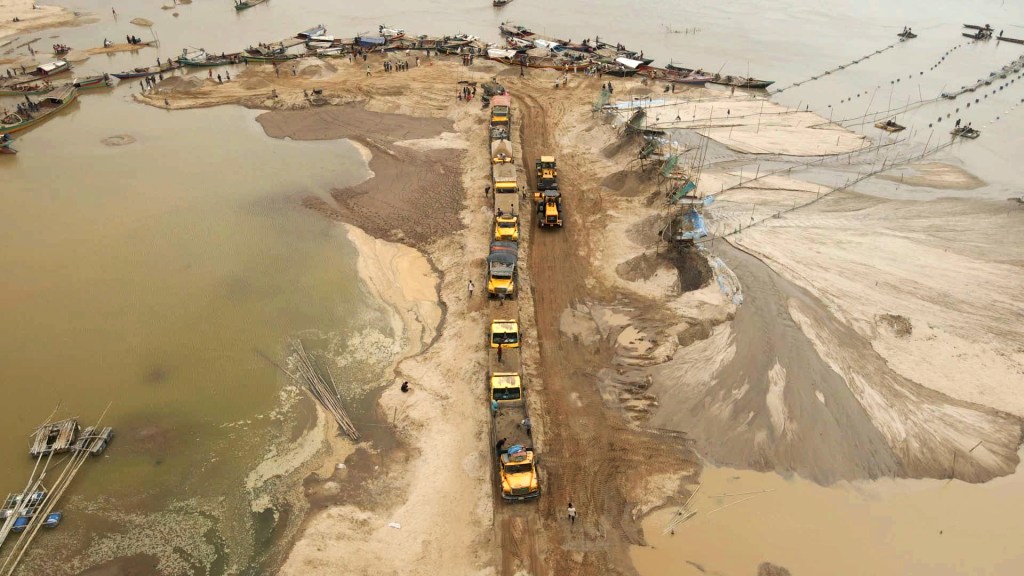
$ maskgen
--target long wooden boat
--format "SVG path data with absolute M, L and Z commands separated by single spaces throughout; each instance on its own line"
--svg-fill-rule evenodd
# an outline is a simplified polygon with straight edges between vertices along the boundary
M 512 0 L 492 0 L 492 5 L 495 7 L 502 7 L 512 2 Z
M 267 1 L 268 0 L 236 0 L 234 7 L 236 11 L 241 11 L 252 7 Z
M 0 134 L 10 134 L 26 129 L 38 124 L 51 117 L 74 102 L 78 95 L 78 89 L 69 84 L 59 87 L 36 102 L 39 108 L 36 112 L 26 115 L 15 112 L 8 115 L 0 120 Z
M 22 96 L 46 94 L 54 89 L 54 85 L 40 84 L 18 84 L 18 85 L 0 88 L 0 96 Z
M 175 61 L 170 61 L 160 66 L 142 67 L 127 71 L 112 74 L 115 78 L 122 79 L 129 79 L 138 78 L 156 75 L 160 73 L 172 71 L 183 67 L 183 65 Z
M 83 78 L 76 78 L 72 81 L 74 86 L 79 89 L 88 89 L 106 87 L 111 86 L 110 75 L 105 73 L 104 74 L 85 77 Z
M 992 35 L 991 32 L 979 31 L 973 34 L 966 33 L 962 33 L 962 36 L 968 38 L 975 40 L 986 40 L 991 39 Z
M 903 32 L 899 34 L 898 33 L 898 37 L 905 39 L 912 39 L 917 38 L 917 35 L 911 32 Z
M 765 89 L 769 86 L 774 83 L 774 81 L 734 76 L 722 76 L 716 73 L 709 82 L 715 84 L 738 87 L 748 89 Z
M 242 59 L 248 62 L 262 63 L 273 62 L 283 62 L 299 58 L 299 55 L 295 54 L 274 54 L 260 55 L 246 54 L 241 56 Z
M 997 41 L 1002 41 L 1014 43 L 1019 44 L 1024 44 L 1024 40 L 1020 39 L 1011 38 L 1002 36 L 997 37 Z
M 994 29 L 990 25 L 986 24 L 985 26 L 974 25 L 970 24 L 964 24 L 962 27 L 982 31 L 991 31 Z

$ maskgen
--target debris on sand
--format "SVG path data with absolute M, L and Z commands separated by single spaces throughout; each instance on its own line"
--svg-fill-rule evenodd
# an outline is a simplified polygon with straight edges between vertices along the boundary
M 909 319 L 904 316 L 892 314 L 883 314 L 878 316 L 878 323 L 885 325 L 892 329 L 896 336 L 900 338 L 904 338 L 910 336 L 913 331 L 913 326 Z

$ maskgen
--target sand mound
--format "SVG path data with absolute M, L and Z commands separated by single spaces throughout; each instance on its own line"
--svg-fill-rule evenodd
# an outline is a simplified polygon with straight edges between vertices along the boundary
M 658 257 L 654 254 L 643 253 L 617 265 L 616 268 L 616 274 L 622 279 L 633 282 L 641 280 L 649 280 L 657 271 L 661 264 Z
M 131 144 L 136 142 L 136 138 L 130 135 L 124 134 L 120 134 L 104 138 L 100 141 L 107 146 L 122 146 Z
M 73 50 L 67 54 L 62 57 L 65 61 L 76 63 L 82 62 L 89 59 L 90 55 L 86 51 L 82 50 Z
M 154 23 L 150 20 L 144 18 L 138 17 L 140 18 L 135 18 L 130 21 L 130 23 L 140 26 L 147 27 L 151 27 Z
M 192 91 L 196 90 L 202 87 L 204 83 L 203 79 L 193 76 L 189 77 L 173 76 L 157 83 L 157 88 L 163 91 L 168 91 L 172 93 L 176 93 Z
M 643 186 L 647 179 L 643 174 L 631 171 L 622 170 L 611 174 L 602 180 L 601 185 L 622 195 L 631 197 L 639 195 L 645 190 Z
M 772 564 L 768 562 L 764 562 L 758 566 L 757 576 L 790 576 L 790 571 L 783 567 Z

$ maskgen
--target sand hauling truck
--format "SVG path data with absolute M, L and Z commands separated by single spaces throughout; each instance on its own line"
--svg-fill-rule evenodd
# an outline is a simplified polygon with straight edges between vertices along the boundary
M 494 214 L 514 214 L 519 203 L 519 189 L 516 169 L 514 165 L 509 163 L 502 163 L 492 165 L 492 173 L 494 204 Z
M 513 154 L 512 145 L 510 141 L 506 139 L 500 139 L 491 141 L 491 148 L 492 164 L 508 163 L 513 163 Z
M 523 501 L 539 497 L 541 492 L 537 467 L 537 458 L 532 446 L 532 436 L 527 432 L 531 429 L 525 424 L 528 416 L 524 402 L 507 402 L 503 404 L 499 401 L 498 409 L 492 416 L 491 438 L 494 449 L 497 468 L 496 472 L 501 496 L 505 501 Z
M 491 113 L 490 126 L 500 126 L 509 127 L 511 122 L 511 97 L 508 93 L 504 93 L 491 98 Z
M 488 297 L 516 298 L 516 286 L 518 257 L 517 250 L 518 246 L 516 242 L 500 241 L 493 241 L 490 246 L 490 252 L 487 258 L 487 266 L 488 274 L 487 285 Z

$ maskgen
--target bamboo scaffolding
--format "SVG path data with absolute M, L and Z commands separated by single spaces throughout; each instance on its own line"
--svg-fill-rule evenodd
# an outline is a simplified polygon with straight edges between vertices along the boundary
M 323 408 L 330 412 L 344 432 L 354 441 L 358 441 L 360 436 L 354 424 L 349 417 L 342 403 L 338 388 L 329 370 L 321 370 L 312 360 L 298 339 L 293 339 L 291 343 L 297 359 L 296 366 L 305 388 L 320 404 Z M 327 379 L 322 375 L 326 371 Z

